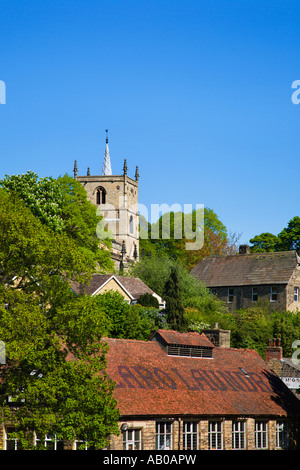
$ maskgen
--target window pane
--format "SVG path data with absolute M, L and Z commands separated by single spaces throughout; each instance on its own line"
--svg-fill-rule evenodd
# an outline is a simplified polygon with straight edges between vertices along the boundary
M 172 423 L 168 423 L 158 422 L 156 424 L 156 449 L 161 450 L 171 450 L 172 448 Z
M 271 301 L 277 301 L 277 288 L 275 287 L 271 287 Z
M 267 422 L 259 421 L 258 420 L 255 424 L 255 442 L 256 448 L 265 449 L 267 448 L 267 442 L 268 438 L 267 433 Z
M 198 449 L 198 423 L 196 422 L 184 422 L 183 425 L 183 449 L 186 450 L 193 450 Z
M 245 449 L 245 422 L 243 421 L 236 421 L 232 423 L 232 430 L 233 434 L 232 437 L 233 449 Z
M 209 422 L 209 448 L 212 450 L 221 450 L 223 447 L 223 439 L 222 426 L 222 422 L 220 421 L 213 421 Z
M 280 422 L 277 422 L 276 427 L 276 446 L 279 448 L 283 449 L 287 449 L 289 448 L 288 429 L 288 423 L 284 421 Z

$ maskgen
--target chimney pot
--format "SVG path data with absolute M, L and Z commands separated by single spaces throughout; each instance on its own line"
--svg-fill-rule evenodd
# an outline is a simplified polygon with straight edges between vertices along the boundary
M 265 352 L 265 359 L 267 363 L 268 363 L 273 360 L 281 360 L 282 358 L 282 353 L 281 340 L 278 338 L 268 339 L 268 345 Z

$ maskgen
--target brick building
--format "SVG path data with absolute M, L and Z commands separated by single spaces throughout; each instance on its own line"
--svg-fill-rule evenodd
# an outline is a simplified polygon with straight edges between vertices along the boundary
M 241 245 L 239 254 L 221 257 L 206 257 L 193 268 L 191 272 L 195 277 L 199 279 L 221 300 L 226 302 L 230 311 L 242 308 L 248 308 L 254 305 L 260 299 L 268 302 L 274 310 L 282 311 L 289 310 L 294 311 L 300 308 L 300 299 L 299 295 L 300 283 L 300 259 L 296 251 L 259 253 L 250 253 L 248 245 Z
M 109 348 L 107 355 L 107 371 L 109 376 L 116 384 L 114 393 L 120 412 L 119 428 L 121 435 L 110 435 L 109 450 L 217 450 L 296 449 L 300 447 L 299 434 L 300 410 L 300 401 L 267 364 L 255 351 L 229 348 L 229 331 L 214 329 L 201 334 L 196 332 L 180 333 L 169 330 L 159 330 L 153 333 L 149 341 L 145 341 L 105 338 Z M 18 450 L 18 441 L 9 434 L 14 431 L 9 425 L 2 423 L 0 427 L 0 449 Z M 65 442 L 57 440 L 55 435 L 44 436 L 44 446 L 48 449 L 59 450 L 76 449 L 76 442 Z M 268 359 L 272 359 L 276 351 L 272 349 Z
M 106 339 L 110 349 L 107 355 L 107 368 L 109 377 L 116 382 L 115 394 L 120 412 L 120 436 L 111 436 L 110 449 L 174 450 L 217 449 L 272 449 L 292 448 L 297 445 L 297 435 L 299 416 L 299 401 L 255 351 L 228 348 L 228 332 L 221 330 L 213 335 L 214 345 L 206 335 L 193 332 L 186 333 L 164 330 L 157 330 L 148 342 L 134 340 Z M 218 337 L 223 347 L 217 345 Z M 224 332 L 226 337 L 224 342 L 222 337 Z

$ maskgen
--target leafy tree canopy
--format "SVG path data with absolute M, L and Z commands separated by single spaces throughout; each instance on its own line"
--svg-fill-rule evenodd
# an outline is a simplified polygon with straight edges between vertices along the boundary
M 100 247 L 100 241 L 97 237 L 96 232 L 96 228 L 101 219 L 96 213 L 96 207 L 87 200 L 86 192 L 80 183 L 67 175 L 55 179 L 51 177 L 40 178 L 34 173 L 28 170 L 27 174 L 7 176 L 2 180 L 0 180 L 0 186 L 18 197 L 42 223 L 56 233 L 63 233 L 75 241 L 78 246 L 89 260 L 89 264 L 93 263 L 102 269 L 102 271 L 113 271 L 113 264 L 109 252 L 106 248 L 111 246 L 109 239 L 104 240 Z
M 252 244 L 251 251 L 252 252 L 254 253 L 259 252 L 272 252 L 276 251 L 279 246 L 280 241 L 279 237 L 276 236 L 268 232 L 255 236 L 254 238 L 250 239 L 250 243 Z
M 208 208 L 194 210 L 188 214 L 181 212 L 169 212 L 162 215 L 156 223 L 150 224 L 143 218 L 140 227 L 141 238 L 140 241 L 140 253 L 141 257 L 148 257 L 151 252 L 151 257 L 166 255 L 173 260 L 180 260 L 189 270 L 193 267 L 206 256 L 215 255 L 234 254 L 237 250 L 237 244 L 238 236 L 234 235 L 229 235 L 225 226 L 219 219 L 213 210 Z M 189 249 L 189 244 L 197 242 L 201 241 L 203 244 L 202 248 Z
M 300 216 L 296 216 L 290 220 L 287 225 L 277 236 L 267 232 L 256 236 L 250 239 L 251 247 L 251 252 L 286 251 L 295 250 L 300 251 Z
M 16 425 L 17 433 L 25 448 L 30 448 L 34 430 L 41 436 L 54 431 L 58 437 L 66 440 L 83 439 L 103 449 L 110 432 L 118 433 L 117 423 L 118 413 L 113 395 L 113 385 L 106 376 L 105 365 L 106 346 L 101 338 L 109 332 L 112 325 L 95 298 L 76 296 L 70 289 L 68 280 L 85 282 L 93 271 L 94 265 L 75 241 L 64 232 L 56 232 L 40 221 L 15 193 L 0 189 L 0 338 L 6 345 L 6 365 L 1 368 L 1 409 L 6 419 Z M 6 401 L 10 395 L 11 402 Z

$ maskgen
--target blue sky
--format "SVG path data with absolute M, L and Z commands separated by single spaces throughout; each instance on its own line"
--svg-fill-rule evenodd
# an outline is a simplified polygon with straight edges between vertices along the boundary
M 89 165 L 92 174 L 101 174 L 105 145 L 105 129 L 109 128 L 109 142 L 113 174 L 122 173 L 123 161 L 127 157 L 129 176 L 134 176 L 135 166 L 139 164 L 140 176 L 139 200 L 148 207 L 152 204 L 202 204 L 214 210 L 230 232 L 241 233 L 240 242 L 245 244 L 254 235 L 267 231 L 278 234 L 290 219 L 299 214 L 299 196 L 300 106 L 292 103 L 292 82 L 300 78 L 300 2 L 295 0 L 238 0 L 109 0 L 0 0 L 0 79 L 6 83 L 6 105 L 0 105 L 0 176 L 35 171 L 40 177 L 72 174 L 74 159 L 78 160 L 79 174 L 85 174 Z

